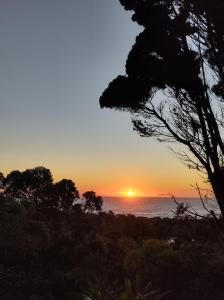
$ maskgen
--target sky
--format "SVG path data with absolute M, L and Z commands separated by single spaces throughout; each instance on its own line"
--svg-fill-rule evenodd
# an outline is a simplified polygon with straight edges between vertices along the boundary
M 0 124 L 1 156 L 0 169 L 5 175 L 15 169 L 22 170 L 39 166 L 47 167 L 52 171 L 54 179 L 69 178 L 73 180 L 81 193 L 91 189 L 101 195 L 116 196 L 132 189 L 136 195 L 147 196 L 158 196 L 169 193 L 179 196 L 191 196 L 196 194 L 192 186 L 197 182 L 202 185 L 203 180 L 199 174 L 186 168 L 164 144 L 148 138 L 141 138 L 133 131 L 129 114 L 106 109 L 99 109 L 99 98 L 109 82 L 119 74 L 125 74 L 125 61 L 137 35 L 142 29 L 131 21 L 131 14 L 123 9 L 118 0 L 2 0 L 0 14 L 0 37 L 1 41 L 0 52 Z

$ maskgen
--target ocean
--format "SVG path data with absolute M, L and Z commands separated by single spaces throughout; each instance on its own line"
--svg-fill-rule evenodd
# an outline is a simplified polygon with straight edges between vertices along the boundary
M 132 197 L 128 198 L 124 197 L 103 197 L 104 202 L 103 203 L 103 210 L 107 212 L 111 210 L 116 214 L 132 214 L 136 216 L 150 217 L 167 217 L 171 218 L 174 216 L 174 212 L 177 206 L 171 198 L 165 197 Z M 183 202 L 189 205 L 191 210 L 196 212 L 201 215 L 205 215 L 209 213 L 204 209 L 200 199 L 198 198 L 188 198 L 180 197 L 175 199 L 180 203 Z M 213 209 L 219 215 L 219 211 L 214 201 L 210 200 L 206 205 L 209 209 Z

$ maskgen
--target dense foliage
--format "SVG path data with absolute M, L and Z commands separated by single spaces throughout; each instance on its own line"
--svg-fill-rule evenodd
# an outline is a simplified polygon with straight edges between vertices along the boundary
M 101 208 L 102 202 L 94 192 L 88 192 L 78 205 L 77 201 L 71 205 L 71 199 L 78 197 L 78 193 L 72 181 L 62 181 L 62 183 L 54 183 L 49 170 L 42 168 L 38 168 L 18 173 L 13 172 L 2 180 L 2 191 L 0 195 L 0 299 L 11 300 L 19 300 L 30 299 L 34 300 L 67 299 L 113 300 L 162 299 L 173 300 L 177 299 L 188 300 L 216 300 L 224 298 L 223 284 L 224 268 L 223 250 L 220 246 L 216 232 L 209 219 L 200 220 L 178 213 L 174 219 L 168 219 L 135 217 L 131 215 L 115 215 L 111 212 L 107 213 L 94 209 L 93 203 L 97 203 L 97 208 Z M 43 192 L 47 185 L 51 186 L 52 198 L 46 196 Z M 34 175 L 39 178 L 34 183 L 31 179 Z M 47 176 L 37 176 L 38 172 Z M 24 184 L 20 176 L 26 178 Z
M 32 169 L 28 169 L 22 172 L 18 171 L 13 171 L 5 177 L 1 172 L 0 175 L 0 179 L 1 195 L 13 198 L 32 206 L 36 210 L 59 210 L 64 211 L 76 209 L 81 205 L 85 211 L 100 211 L 102 208 L 102 198 L 92 191 L 85 192 L 82 196 L 82 203 L 78 202 L 80 195 L 73 181 L 67 179 L 63 179 L 58 182 L 53 182 L 53 178 L 49 169 L 42 167 L 37 167 Z

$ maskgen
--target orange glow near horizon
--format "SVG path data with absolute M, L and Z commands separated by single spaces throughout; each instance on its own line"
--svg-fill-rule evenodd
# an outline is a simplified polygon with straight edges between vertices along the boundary
M 128 186 L 130 187 L 122 188 L 119 194 L 124 197 L 130 198 L 139 197 L 143 196 L 142 191 L 141 193 L 138 189 Z
M 88 169 L 81 166 L 75 170 L 69 163 L 62 169 L 61 166 L 56 167 L 52 164 L 47 165 L 47 163 L 42 165 L 50 169 L 52 173 L 55 182 L 56 182 L 64 178 L 73 180 L 81 195 L 87 191 L 95 191 L 99 195 L 103 197 L 118 197 L 127 198 L 127 200 L 132 201 L 140 197 L 165 197 L 169 194 L 173 194 L 177 197 L 198 197 L 198 193 L 191 185 L 197 182 L 201 188 L 205 189 L 209 187 L 201 177 L 196 177 L 196 171 L 190 170 L 181 165 L 178 161 L 174 160 L 172 163 L 172 169 L 169 165 L 169 161 L 165 161 L 169 168 L 164 168 L 162 172 L 158 169 L 153 167 L 153 165 L 150 166 L 150 173 L 148 170 L 144 171 L 144 166 L 141 166 L 141 170 L 138 172 L 136 167 L 132 170 L 118 166 L 113 171 L 113 166 L 111 166 L 111 172 L 108 172 L 109 165 L 105 165 L 107 168 L 105 172 L 103 163 L 102 168 L 93 172 L 89 172 L 89 169 L 94 169 L 93 165 L 88 165 Z M 11 160 L 11 165 L 5 167 L 3 160 L 1 170 L 5 176 L 13 170 L 18 170 L 23 171 L 28 168 L 31 168 L 42 164 L 39 162 L 32 163 L 29 161 L 25 164 L 14 164 Z M 177 171 L 170 172 L 170 170 L 177 170 Z M 179 168 L 176 167 L 176 163 Z M 129 193 L 130 190 L 133 193 Z

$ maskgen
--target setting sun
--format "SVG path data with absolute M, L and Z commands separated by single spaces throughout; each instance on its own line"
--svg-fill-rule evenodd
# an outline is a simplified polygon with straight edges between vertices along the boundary
M 134 192 L 131 190 L 130 189 L 127 193 L 127 196 L 130 197 L 134 196 Z
M 141 191 L 136 188 L 132 186 L 127 186 L 122 188 L 121 187 L 119 194 L 123 197 L 128 198 L 132 198 L 141 197 L 143 195 Z

